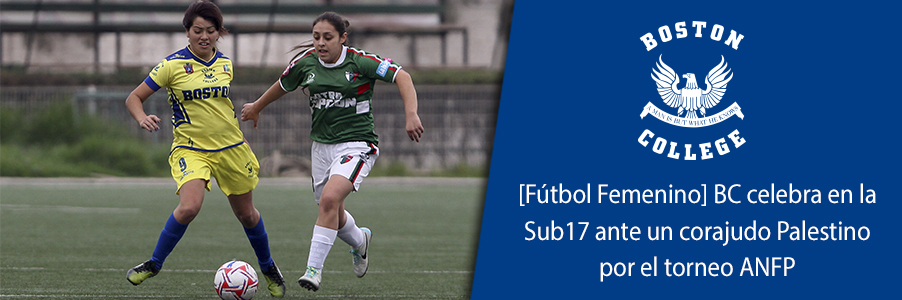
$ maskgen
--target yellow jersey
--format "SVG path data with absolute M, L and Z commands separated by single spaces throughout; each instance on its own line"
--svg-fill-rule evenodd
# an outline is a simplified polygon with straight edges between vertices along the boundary
M 233 77 L 233 66 L 230 59 L 217 50 L 211 61 L 205 61 L 196 56 L 189 48 L 185 47 L 167 57 L 151 70 L 144 82 L 155 91 L 163 87 L 167 88 L 169 104 L 172 110 L 173 140 L 172 149 L 183 148 L 199 151 L 215 152 L 241 145 L 244 140 L 233 104 L 229 97 L 230 82 Z

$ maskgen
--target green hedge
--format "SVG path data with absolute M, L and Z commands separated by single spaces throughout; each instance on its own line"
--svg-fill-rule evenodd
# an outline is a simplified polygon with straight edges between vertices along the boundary
M 36 114 L 28 115 L 17 109 L 8 107 L 0 107 L 0 176 L 47 177 L 70 176 L 78 177 L 103 175 L 122 176 L 168 176 L 169 172 L 168 159 L 168 146 L 153 146 L 148 142 L 135 138 L 118 123 L 112 123 L 90 116 L 76 118 L 70 103 L 66 101 L 60 101 Z
M 135 137 L 118 122 L 111 122 L 91 116 L 76 117 L 69 101 L 60 100 L 37 113 L 29 114 L 19 109 L 0 105 L 0 176 L 19 177 L 79 177 L 102 176 L 170 177 L 168 161 L 169 146 L 153 144 Z M 453 177 L 486 177 L 487 167 L 460 165 L 448 169 L 428 171 L 411 171 L 404 163 L 395 161 L 378 164 L 369 176 L 430 176 Z
M 136 85 L 145 79 L 148 74 L 149 68 L 121 68 L 118 72 L 109 74 L 75 73 L 26 72 L 20 68 L 12 67 L 6 67 L 1 70 L 0 85 L 9 86 L 26 86 L 41 85 L 45 86 L 86 85 Z M 410 68 L 410 72 L 415 84 L 500 84 L 503 76 L 503 71 L 480 68 L 432 68 L 416 69 Z M 240 67 L 240 71 L 236 75 L 232 83 L 238 85 L 263 84 L 271 84 L 277 80 L 284 69 L 278 68 Z

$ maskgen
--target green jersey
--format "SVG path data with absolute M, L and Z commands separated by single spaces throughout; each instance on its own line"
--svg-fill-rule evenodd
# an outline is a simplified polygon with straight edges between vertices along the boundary
M 387 82 L 394 82 L 397 71 L 402 68 L 388 59 L 384 59 L 374 54 L 350 47 L 343 47 L 341 55 L 335 63 L 324 63 L 316 54 L 315 49 L 309 49 L 303 52 L 286 68 L 280 79 L 282 89 L 289 92 L 301 87 L 306 87 L 309 92 L 309 102 L 312 112 L 311 138 L 319 143 L 333 144 L 354 141 L 362 141 L 378 143 L 378 138 L 374 130 L 374 121 L 371 108 L 372 103 L 373 89 L 377 79 Z

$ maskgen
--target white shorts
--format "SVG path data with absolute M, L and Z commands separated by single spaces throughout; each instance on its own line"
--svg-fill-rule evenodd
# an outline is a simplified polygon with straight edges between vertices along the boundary
M 374 164 L 379 154 L 379 149 L 375 144 L 368 142 L 348 142 L 336 144 L 325 144 L 314 141 L 311 148 L 312 163 L 311 170 L 315 200 L 318 204 L 324 188 L 331 175 L 340 175 L 348 179 L 353 183 L 354 191 L 358 190 L 361 182 L 368 175 Z

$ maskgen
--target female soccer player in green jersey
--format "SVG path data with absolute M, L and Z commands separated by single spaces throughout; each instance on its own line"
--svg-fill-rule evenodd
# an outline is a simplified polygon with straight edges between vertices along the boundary
M 309 90 L 309 103 L 312 110 L 312 176 L 315 200 L 318 204 L 318 217 L 315 224 L 305 273 L 298 281 L 301 286 L 313 291 L 319 290 L 323 265 L 336 237 L 351 245 L 355 276 L 362 277 L 367 273 L 369 245 L 372 237 L 371 229 L 358 227 L 353 217 L 345 208 L 344 200 L 353 191 L 357 191 L 363 178 L 367 176 L 379 154 L 371 109 L 373 90 L 376 80 L 396 83 L 403 101 L 406 115 L 406 130 L 411 140 L 418 142 L 424 130 L 417 112 L 417 96 L 410 75 L 391 60 L 346 45 L 349 22 L 333 12 L 326 12 L 313 21 L 313 43 L 294 47 L 302 50 L 291 62 L 282 75 L 257 101 L 243 105 L 241 121 L 253 120 L 255 129 L 262 108 L 298 87 Z
M 211 177 L 215 177 L 220 188 L 226 194 L 232 209 L 244 229 L 257 256 L 261 271 L 267 280 L 270 293 L 277 298 L 283 296 L 285 291 L 284 279 L 270 255 L 268 237 L 260 214 L 253 204 L 252 193 L 258 182 L 259 163 L 244 139 L 229 96 L 229 88 L 234 70 L 231 60 L 216 49 L 216 44 L 221 34 L 226 34 L 220 10 L 214 3 L 202 0 L 191 4 L 185 14 L 183 22 L 189 42 L 188 46 L 168 56 L 152 70 L 147 78 L 126 98 L 126 105 L 131 115 L 143 129 L 153 132 L 158 130 L 161 119 L 155 115 L 146 115 L 142 104 L 149 96 L 162 87 L 166 87 L 173 112 L 172 119 L 174 138 L 169 158 L 173 178 L 177 183 L 178 205 L 162 229 L 151 259 L 127 271 L 127 280 L 135 286 L 158 274 L 166 258 L 181 238 L 190 223 L 200 211 L 206 190 L 211 188 Z

